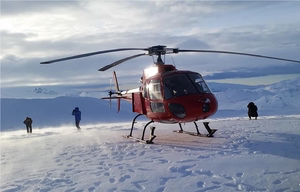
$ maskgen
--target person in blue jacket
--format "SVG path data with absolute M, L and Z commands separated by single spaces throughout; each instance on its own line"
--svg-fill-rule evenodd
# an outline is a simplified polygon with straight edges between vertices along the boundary
M 75 116 L 75 124 L 78 130 L 81 129 L 79 125 L 81 120 L 81 112 L 78 107 L 75 107 L 75 108 L 72 113 L 73 116 Z

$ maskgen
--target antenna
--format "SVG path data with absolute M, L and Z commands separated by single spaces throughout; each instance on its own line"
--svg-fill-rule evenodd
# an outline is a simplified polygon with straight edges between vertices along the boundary
M 155 63 L 154 56 L 152 54 L 152 58 L 154 64 Z
M 176 65 L 172 56 L 171 57 L 171 58 L 173 62 L 173 64 L 175 67 L 176 69 Z

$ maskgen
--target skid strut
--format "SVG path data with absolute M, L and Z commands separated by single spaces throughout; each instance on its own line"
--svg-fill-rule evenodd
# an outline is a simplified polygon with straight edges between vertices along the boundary
M 203 122 L 203 124 L 207 130 L 209 134 L 206 136 L 211 137 L 213 137 L 213 134 L 218 130 L 216 129 L 211 129 L 208 124 L 210 123 L 208 122 Z
M 149 140 L 144 140 L 145 131 L 148 125 L 154 122 L 153 120 L 152 122 L 152 120 L 147 123 L 144 127 L 141 139 L 133 137 L 132 134 L 134 126 L 134 125 L 136 122 L 137 117 L 141 116 L 143 114 L 138 114 L 133 120 L 130 132 L 130 134 L 125 137 L 127 138 L 131 138 L 135 140 L 149 144 L 152 144 L 154 139 L 156 136 L 154 134 L 155 127 L 150 127 L 150 136 Z
M 147 144 L 152 144 L 154 139 L 155 139 L 156 136 L 154 134 L 155 127 L 151 126 L 153 127 L 150 127 L 150 135 L 149 140 L 146 141 Z
M 201 134 L 199 131 L 198 126 L 195 121 L 194 123 L 196 130 L 196 132 L 192 132 L 186 131 L 183 130 L 182 127 L 181 123 L 179 123 L 180 130 L 176 131 L 173 131 L 179 133 L 183 133 L 195 136 L 206 137 L 213 137 L 213 134 L 218 130 L 216 129 L 211 129 L 208 124 L 210 123 L 208 122 L 203 122 L 203 124 L 206 129 L 208 133 L 209 134 Z
M 135 119 L 136 121 L 137 117 L 141 116 L 143 114 L 139 114 L 133 119 L 132 124 L 131 130 L 129 136 L 132 137 L 132 135 L 134 124 L 136 123 Z

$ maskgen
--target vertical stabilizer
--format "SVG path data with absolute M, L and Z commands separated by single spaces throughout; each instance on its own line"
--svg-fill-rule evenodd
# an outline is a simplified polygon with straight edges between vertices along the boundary
M 116 73 L 117 72 L 113 71 L 113 76 L 115 87 L 116 93 L 119 94 L 120 94 L 120 91 L 117 78 Z M 117 99 L 117 114 L 120 110 L 120 99 Z
M 117 78 L 116 73 L 117 72 L 113 71 L 113 76 L 115 87 L 117 93 L 119 93 L 120 90 L 119 89 L 118 81 Z

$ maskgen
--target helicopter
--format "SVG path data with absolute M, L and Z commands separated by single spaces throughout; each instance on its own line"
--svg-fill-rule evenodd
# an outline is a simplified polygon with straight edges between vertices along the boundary
M 154 62 L 155 66 L 144 69 L 143 74 L 140 80 L 141 84 L 138 88 L 120 91 L 116 74 L 113 70 L 113 76 L 115 87 L 115 91 L 109 91 L 109 97 L 103 97 L 100 99 L 117 99 L 117 113 L 120 109 L 120 100 L 123 99 L 132 103 L 132 111 L 137 113 L 132 122 L 130 133 L 126 137 L 149 144 L 153 143 L 155 137 L 154 133 L 155 127 L 150 127 L 150 137 L 148 141 L 144 139 L 146 128 L 152 123 L 157 122 L 161 123 L 178 124 L 180 129 L 173 132 L 189 134 L 194 136 L 207 137 L 213 137 L 217 129 L 211 129 L 208 122 L 202 122 L 208 133 L 204 134 L 200 133 L 196 122 L 199 120 L 204 120 L 215 114 L 218 108 L 218 101 L 201 74 L 197 72 L 185 70 L 178 70 L 173 64 L 166 64 L 161 57 L 169 54 L 173 54 L 193 52 L 198 53 L 215 53 L 241 55 L 271 59 L 300 63 L 300 61 L 275 57 L 247 53 L 223 51 L 209 50 L 188 50 L 176 48 L 169 48 L 164 45 L 157 45 L 146 48 L 123 48 L 106 50 L 88 53 L 42 62 L 39 64 L 49 64 L 57 62 L 95 55 L 114 52 L 138 50 L 144 52 L 139 54 L 133 55 L 119 60 L 101 68 L 97 71 L 105 71 L 122 63 L 131 59 L 143 56 L 157 56 L 156 62 Z M 136 120 L 141 114 L 151 120 L 145 124 L 141 138 L 137 138 L 133 136 L 133 131 Z M 194 123 L 197 132 L 184 131 L 182 127 L 182 123 L 190 123 Z

